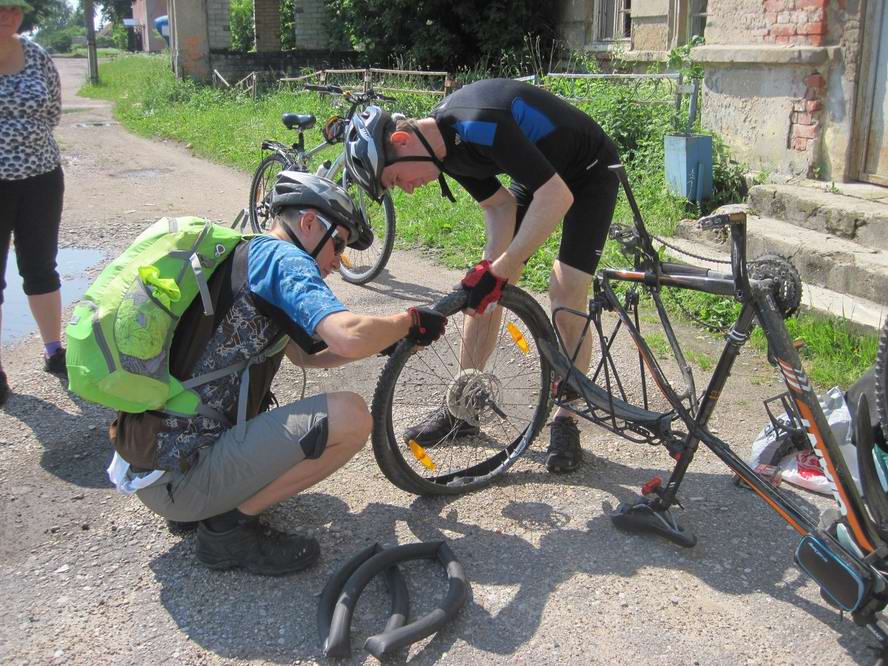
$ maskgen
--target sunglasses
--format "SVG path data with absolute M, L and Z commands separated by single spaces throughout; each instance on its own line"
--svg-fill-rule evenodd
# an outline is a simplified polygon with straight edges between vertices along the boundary
M 341 255 L 344 251 L 346 247 L 346 241 L 338 235 L 338 229 L 334 229 L 334 230 L 330 237 L 333 243 L 334 253 L 337 255 Z M 332 224 L 320 215 L 317 215 L 317 217 L 328 231 L 333 228 Z

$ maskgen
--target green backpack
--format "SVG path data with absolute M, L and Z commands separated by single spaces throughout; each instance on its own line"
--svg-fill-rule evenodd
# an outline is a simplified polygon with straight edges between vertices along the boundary
M 237 231 L 195 217 L 161 218 L 140 234 L 123 254 L 106 267 L 75 308 L 72 319 L 66 328 L 69 389 L 84 399 L 124 412 L 137 413 L 153 410 L 188 416 L 203 414 L 215 418 L 220 416 L 204 407 L 194 387 L 236 372 L 244 372 L 259 359 L 252 359 L 182 383 L 170 374 L 169 363 L 172 340 L 179 319 L 199 294 L 205 315 L 212 315 L 214 310 L 207 284 L 212 273 L 246 237 Z

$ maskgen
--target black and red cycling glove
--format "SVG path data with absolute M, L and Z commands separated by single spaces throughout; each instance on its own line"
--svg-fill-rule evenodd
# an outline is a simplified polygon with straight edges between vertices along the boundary
M 437 340 L 445 331 L 447 320 L 446 316 L 428 307 L 412 307 L 407 310 L 411 317 L 412 324 L 409 330 L 407 337 L 409 340 L 421 346 L 426 346 Z
M 509 280 L 496 276 L 491 269 L 491 262 L 485 259 L 474 266 L 472 270 L 468 272 L 461 282 L 462 286 L 468 293 L 467 308 L 475 310 L 479 314 L 483 314 L 487 307 L 501 298 L 502 291 Z

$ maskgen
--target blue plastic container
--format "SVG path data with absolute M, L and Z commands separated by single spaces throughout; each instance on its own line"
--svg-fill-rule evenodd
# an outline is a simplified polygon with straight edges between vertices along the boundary
M 666 181 L 670 191 L 691 201 L 698 202 L 710 198 L 712 193 L 713 159 L 712 137 L 708 135 L 665 135 L 664 140 Z

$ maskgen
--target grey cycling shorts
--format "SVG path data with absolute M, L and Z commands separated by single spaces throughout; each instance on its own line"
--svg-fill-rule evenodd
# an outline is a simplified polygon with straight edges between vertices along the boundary
M 211 446 L 199 450 L 197 459 L 187 472 L 167 472 L 151 486 L 138 491 L 137 496 L 147 507 L 163 517 L 178 521 L 196 521 L 226 512 L 238 506 L 290 469 L 306 459 L 319 458 L 325 450 L 328 434 L 327 403 L 326 395 L 321 394 L 261 413 L 247 422 L 244 441 L 237 441 L 234 428 L 228 430 Z

